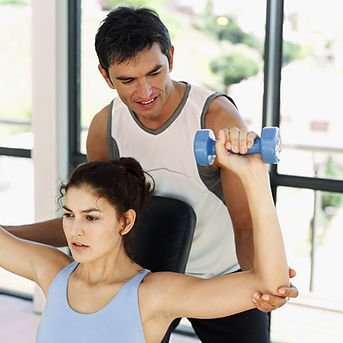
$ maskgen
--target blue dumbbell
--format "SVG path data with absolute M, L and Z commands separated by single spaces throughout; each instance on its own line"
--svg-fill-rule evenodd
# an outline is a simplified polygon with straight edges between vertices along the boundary
M 246 154 L 261 153 L 263 159 L 265 163 L 275 164 L 279 162 L 279 158 L 282 147 L 279 128 L 277 127 L 265 127 L 262 131 L 261 138 L 255 139 L 253 147 L 247 150 Z M 215 144 L 216 140 L 212 130 L 208 129 L 202 129 L 197 131 L 195 136 L 194 143 L 194 153 L 196 160 L 199 165 L 211 165 L 214 161 L 216 153 L 215 148 Z M 232 152 L 231 150 L 228 151 Z

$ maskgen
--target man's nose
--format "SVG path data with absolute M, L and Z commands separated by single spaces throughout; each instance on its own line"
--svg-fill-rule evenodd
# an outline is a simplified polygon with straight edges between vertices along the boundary
M 148 80 L 147 79 L 143 79 L 139 84 L 138 95 L 143 99 L 141 100 L 145 100 L 149 99 L 152 93 L 152 88 Z

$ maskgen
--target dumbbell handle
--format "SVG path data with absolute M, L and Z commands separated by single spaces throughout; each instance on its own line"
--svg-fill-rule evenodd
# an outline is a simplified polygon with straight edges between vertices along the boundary
M 255 139 L 254 144 L 251 148 L 247 150 L 246 154 L 261 153 L 263 160 L 267 163 L 272 163 L 274 164 L 279 162 L 279 156 L 282 148 L 280 135 L 279 128 L 275 127 L 263 127 L 261 138 Z M 199 165 L 209 165 L 213 163 L 216 154 L 215 147 L 216 140 L 212 130 L 208 129 L 197 130 L 194 141 L 194 152 L 196 160 Z M 228 150 L 231 152 L 233 150 Z
M 261 153 L 261 140 L 260 138 L 256 138 L 252 147 L 248 149 L 247 150 L 245 154 L 250 154 Z M 215 155 L 216 153 L 215 146 L 216 140 L 211 138 L 210 137 L 211 155 Z M 228 149 L 228 151 L 233 153 L 234 152 L 230 149 Z

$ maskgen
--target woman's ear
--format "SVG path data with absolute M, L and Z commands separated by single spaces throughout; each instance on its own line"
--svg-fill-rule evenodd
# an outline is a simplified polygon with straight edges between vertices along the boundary
M 119 233 L 122 236 L 126 235 L 132 228 L 135 222 L 136 218 L 136 213 L 133 209 L 129 209 L 128 211 L 124 213 L 122 220 L 122 228 Z
M 111 80 L 107 71 L 99 64 L 98 67 L 98 69 L 108 85 L 111 89 L 115 89 L 115 87 Z

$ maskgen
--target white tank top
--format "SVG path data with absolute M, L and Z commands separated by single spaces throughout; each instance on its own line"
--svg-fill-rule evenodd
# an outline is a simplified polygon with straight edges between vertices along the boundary
M 138 160 L 144 169 L 154 178 L 156 185 L 155 194 L 180 199 L 191 205 L 195 211 L 197 219 L 195 232 L 189 258 L 186 269 L 186 274 L 207 278 L 227 273 L 239 268 L 235 251 L 234 237 L 232 223 L 225 204 L 220 179 L 219 171 L 210 166 L 206 167 L 199 167 L 196 162 L 193 151 L 193 142 L 196 131 L 204 126 L 204 118 L 210 103 L 217 96 L 226 94 L 212 92 L 202 88 L 187 84 L 184 96 L 179 106 L 167 122 L 157 130 L 149 130 L 141 124 L 119 97 L 114 99 L 110 108 L 108 130 L 110 158 L 127 157 L 132 157 Z

